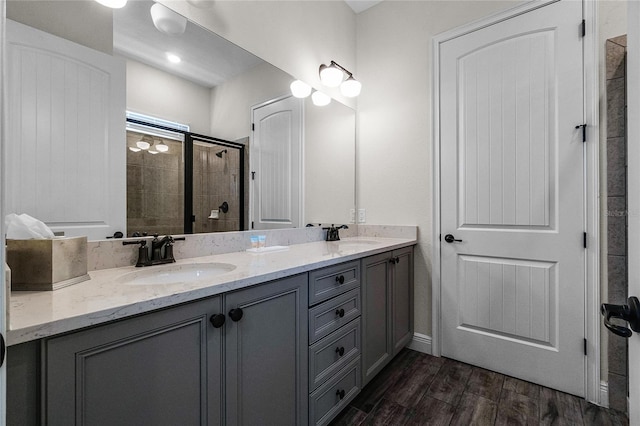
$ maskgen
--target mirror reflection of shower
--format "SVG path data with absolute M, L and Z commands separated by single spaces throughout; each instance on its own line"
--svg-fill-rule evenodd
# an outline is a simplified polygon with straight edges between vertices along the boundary
M 217 157 L 222 158 L 222 155 L 228 152 L 226 151 L 228 150 L 224 149 L 220 151 L 215 154 Z

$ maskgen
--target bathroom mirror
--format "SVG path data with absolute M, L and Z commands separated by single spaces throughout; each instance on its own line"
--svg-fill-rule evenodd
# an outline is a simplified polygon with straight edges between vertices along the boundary
M 294 227 L 312 224 L 350 223 L 355 203 L 355 111 L 335 100 L 323 107 L 314 106 L 310 99 L 294 100 L 301 105 L 301 146 L 298 154 L 290 156 L 299 173 L 281 173 L 281 176 L 298 176 L 297 181 L 281 183 L 286 186 L 300 189 L 299 197 L 294 200 L 280 200 L 278 190 L 261 198 L 269 200 L 266 207 L 259 206 L 257 183 L 258 158 L 262 164 L 274 154 L 270 151 L 261 157 L 254 152 L 259 144 L 252 130 L 252 108 L 273 103 L 290 96 L 289 84 L 295 79 L 288 74 L 211 32 L 185 19 L 185 31 L 179 34 L 168 34 L 155 27 L 150 11 L 155 2 L 138 0 L 114 11 L 114 54 L 126 60 L 127 82 L 127 111 L 190 126 L 188 131 L 245 145 L 244 171 L 239 171 L 237 153 L 229 149 L 221 156 L 208 155 L 204 162 L 213 170 L 207 183 L 194 174 L 194 190 L 207 185 L 224 185 L 224 190 L 212 190 L 204 202 L 202 196 L 194 197 L 194 232 L 213 232 L 262 228 L 253 216 L 275 204 L 271 201 L 277 198 L 279 204 L 298 204 L 287 207 L 300 213 L 295 221 L 271 221 L 269 228 Z M 135 225 L 135 230 L 164 233 L 158 213 L 163 210 L 157 194 L 145 193 L 135 184 L 127 189 L 129 210 L 137 214 L 134 221 L 128 219 L 128 229 Z M 178 190 L 162 200 L 185 196 L 181 190 L 184 177 L 179 167 L 173 167 L 174 180 L 168 187 Z M 127 152 L 129 170 L 138 167 L 142 154 L 153 160 L 168 156 L 165 152 L 154 155 Z M 167 232 L 176 233 L 181 216 L 167 213 Z M 144 221 L 140 209 L 146 202 L 150 207 L 148 226 Z M 128 131 L 128 146 L 134 146 L 140 135 Z M 225 201 L 232 210 L 225 213 L 219 207 Z M 180 57 L 179 63 L 169 61 L 168 54 Z M 210 150 L 212 154 L 224 152 L 216 146 Z M 199 143 L 193 150 L 203 150 L 206 144 Z M 223 193 L 234 199 L 224 199 L 215 193 Z M 238 208 L 242 211 L 243 220 L 238 220 Z M 176 14 L 176 25 L 180 26 L 180 16 Z M 174 139 L 169 146 L 179 143 Z

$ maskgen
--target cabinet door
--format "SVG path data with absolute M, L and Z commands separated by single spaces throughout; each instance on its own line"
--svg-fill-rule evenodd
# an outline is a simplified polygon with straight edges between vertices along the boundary
M 307 423 L 308 392 L 308 331 L 307 324 L 308 280 L 306 274 L 296 276 L 230 293 L 225 296 L 225 311 L 227 315 L 226 332 L 226 394 L 226 424 L 230 426 L 237 425 L 303 425 Z
M 362 286 L 361 290 L 362 298 L 362 341 L 363 364 L 362 371 L 363 377 L 362 386 L 366 385 L 390 360 L 392 356 L 391 331 L 390 326 L 391 310 L 389 302 L 391 298 L 390 289 L 390 264 L 391 253 L 382 253 L 362 260 Z
M 413 334 L 413 316 L 414 312 L 413 293 L 413 247 L 409 247 L 401 249 L 395 250 L 392 256 L 395 262 L 391 267 L 392 305 L 392 330 L 393 352 L 394 357 L 401 350 L 411 341 Z
M 221 298 L 217 297 L 51 339 L 45 341 L 44 425 L 212 425 L 221 424 L 221 329 L 213 327 L 209 320 L 210 315 L 221 312 Z

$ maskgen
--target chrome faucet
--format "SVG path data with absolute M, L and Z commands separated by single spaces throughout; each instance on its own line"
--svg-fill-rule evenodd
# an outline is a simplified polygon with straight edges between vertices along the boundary
M 185 237 L 174 238 L 168 234 L 161 239 L 158 238 L 158 234 L 155 234 L 153 239 L 151 242 L 151 257 L 149 257 L 149 248 L 147 245 L 147 240 L 123 241 L 123 245 L 139 244 L 140 246 L 138 250 L 138 259 L 135 266 L 138 267 L 149 266 L 161 264 L 173 263 L 176 261 L 173 252 L 174 241 L 185 240 Z
M 326 241 L 339 241 L 340 239 L 339 234 L 339 230 L 342 229 L 348 229 L 348 225 L 342 225 L 337 227 L 333 224 L 332 223 L 331 227 L 325 228 L 322 229 L 327 230 Z

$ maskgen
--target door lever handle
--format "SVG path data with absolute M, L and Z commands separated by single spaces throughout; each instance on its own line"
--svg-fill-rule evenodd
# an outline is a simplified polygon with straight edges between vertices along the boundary
M 622 337 L 628 338 L 633 334 L 632 331 L 640 332 L 640 300 L 636 297 L 629 297 L 626 305 L 619 305 L 603 303 L 601 306 L 601 313 L 604 317 L 604 326 L 613 333 Z M 610 320 L 613 318 L 617 318 L 628 322 L 631 329 L 623 326 L 613 324 Z
M 445 234 L 444 240 L 448 243 L 458 242 L 462 242 L 462 240 L 460 239 L 455 239 L 455 237 L 451 234 L 447 234 L 446 236 Z

